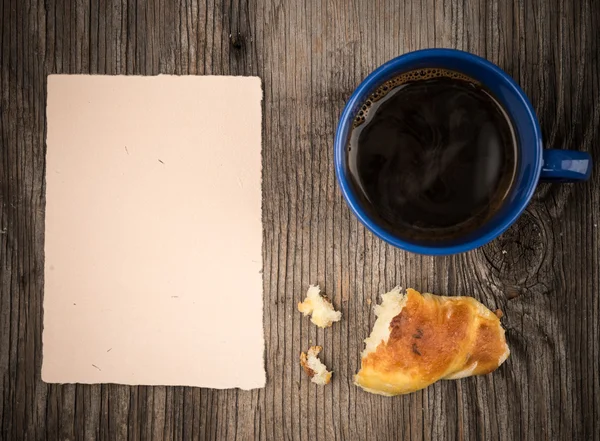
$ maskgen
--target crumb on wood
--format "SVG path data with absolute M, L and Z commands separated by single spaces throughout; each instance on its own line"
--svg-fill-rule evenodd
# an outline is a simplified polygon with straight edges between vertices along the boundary
M 308 358 L 306 353 L 305 352 L 301 352 L 300 357 L 300 363 L 306 374 L 311 378 L 315 375 L 314 371 L 308 366 Z
M 499 309 L 496 309 L 494 313 L 499 319 L 503 317 L 504 316 L 503 312 Z
M 372 301 L 369 297 L 366 301 L 368 305 L 371 305 L 372 303 Z
M 312 323 L 321 328 L 326 328 L 332 326 L 333 323 L 341 320 L 342 313 L 335 310 L 327 295 L 323 293 L 318 285 L 310 285 L 305 298 L 303 301 L 298 303 L 297 309 L 305 316 L 310 316 Z
M 323 386 L 330 383 L 332 372 L 328 371 L 327 367 L 319 360 L 318 355 L 322 348 L 321 346 L 311 346 L 307 352 L 308 353 L 302 352 L 300 355 L 300 363 L 303 369 L 313 383 Z

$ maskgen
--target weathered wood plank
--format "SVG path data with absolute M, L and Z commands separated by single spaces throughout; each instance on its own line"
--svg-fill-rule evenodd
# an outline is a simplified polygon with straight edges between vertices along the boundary
M 309 440 L 484 439 L 600 439 L 600 174 L 584 185 L 541 186 L 531 206 L 515 226 L 492 244 L 465 255 L 435 258 L 416 256 L 393 249 L 372 236 L 349 213 L 336 186 L 332 163 L 333 132 L 344 102 L 361 79 L 381 63 L 401 53 L 425 47 L 454 47 L 480 54 L 499 64 L 521 84 L 536 107 L 548 147 L 582 149 L 600 158 L 600 6 L 596 1 L 427 0 L 331 1 L 285 2 L 277 0 L 240 1 L 167 0 L 2 0 L 0 8 L 0 439 L 208 439 Z M 264 390 L 247 392 L 186 388 L 103 385 L 46 385 L 40 381 L 43 283 L 45 110 L 46 75 L 51 73 L 260 75 L 264 85 L 263 213 L 264 230 L 264 317 L 268 384 Z M 374 322 L 372 307 L 379 295 L 397 284 L 443 294 L 469 294 L 503 312 L 512 357 L 494 375 L 436 384 L 424 391 L 391 399 L 366 394 L 351 384 L 358 365 L 363 340 Z M 309 284 L 318 282 L 344 314 L 344 321 L 323 332 L 294 311 Z M 324 346 L 323 359 L 336 371 L 332 384 L 322 389 L 310 383 L 296 363 L 299 352 L 315 342 Z

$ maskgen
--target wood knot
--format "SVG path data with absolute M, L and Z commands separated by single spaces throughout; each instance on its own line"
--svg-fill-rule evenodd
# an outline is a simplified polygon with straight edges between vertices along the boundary
M 501 236 L 481 249 L 487 261 L 489 270 L 496 284 L 503 288 L 510 287 L 507 297 L 516 298 L 520 295 L 521 288 L 529 291 L 537 285 L 545 286 L 545 277 L 544 262 L 547 254 L 549 254 L 547 234 L 542 223 L 533 215 L 529 211 L 525 211 L 515 224 Z
M 233 49 L 239 51 L 244 49 L 246 43 L 245 38 L 246 37 L 242 36 L 239 32 L 235 34 L 230 34 L 229 38 L 231 46 Z
M 512 286 L 508 286 L 504 289 L 504 293 L 507 299 L 508 300 L 512 300 L 518 298 L 521 294 L 521 293 L 518 287 Z

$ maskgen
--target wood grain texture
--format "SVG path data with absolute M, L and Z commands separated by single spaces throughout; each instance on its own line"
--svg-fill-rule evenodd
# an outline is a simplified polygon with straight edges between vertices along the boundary
M 391 1 L 310 0 L 303 2 L 276 0 L 1 0 L 0 17 L 0 438 L 4 440 L 38 439 L 227 440 L 509 440 L 600 440 L 600 172 L 584 185 L 541 185 L 531 206 L 512 229 L 490 245 L 464 255 L 437 258 L 412 255 L 391 248 L 369 234 L 350 214 L 335 183 L 332 143 L 337 119 L 353 88 L 374 68 L 400 53 L 426 47 L 451 47 L 469 50 L 499 64 L 521 84 L 537 110 L 548 147 L 583 149 L 600 159 L 600 4 L 594 0 L 411 0 Z M 252 392 L 175 387 L 131 387 L 115 385 L 46 385 L 40 381 L 43 277 L 46 76 L 51 73 L 260 75 L 264 83 L 263 217 L 264 225 L 264 316 L 268 386 Z M 493 309 L 502 308 L 512 355 L 493 375 L 438 383 L 423 391 L 391 399 L 363 393 L 351 384 L 365 339 L 374 321 L 372 307 L 379 295 L 397 284 L 435 293 L 472 295 Z M 319 283 L 345 315 L 343 321 L 326 330 L 317 329 L 294 310 L 310 283 Z M 310 383 L 297 362 L 298 354 L 312 344 L 323 345 L 323 359 L 335 372 L 331 385 L 322 389 Z

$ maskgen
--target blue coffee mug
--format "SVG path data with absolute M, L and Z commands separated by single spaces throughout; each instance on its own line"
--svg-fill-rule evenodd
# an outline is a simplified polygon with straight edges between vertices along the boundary
M 539 124 L 533 108 L 525 94 L 512 78 L 497 66 L 485 59 L 466 52 L 450 49 L 426 49 L 402 55 L 384 64 L 368 76 L 353 93 L 345 107 L 339 122 L 335 138 L 335 168 L 338 181 L 345 199 L 351 210 L 364 225 L 378 237 L 397 247 L 410 252 L 431 255 L 447 255 L 466 252 L 486 244 L 496 238 L 511 226 L 526 208 L 539 182 L 574 182 L 587 180 L 591 173 L 592 164 L 590 155 L 584 152 L 563 150 L 544 149 Z M 425 245 L 397 237 L 376 223 L 363 208 L 350 183 L 348 172 L 346 151 L 354 120 L 364 102 L 380 85 L 402 73 L 422 68 L 440 68 L 460 72 L 480 82 L 497 98 L 510 117 L 517 135 L 517 170 L 511 191 L 500 208 L 488 222 L 475 231 L 453 242 Z

